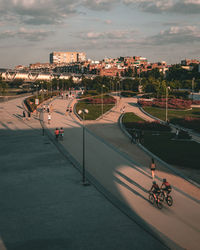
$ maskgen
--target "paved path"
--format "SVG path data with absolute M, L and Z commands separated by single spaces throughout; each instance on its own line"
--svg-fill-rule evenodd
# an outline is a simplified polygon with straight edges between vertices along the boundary
M 58 151 L 54 144 L 46 135 L 42 137 L 42 132 L 40 123 L 37 117 L 33 116 L 30 121 L 22 119 L 22 99 L 19 99 L 0 104 L 0 191 L 0 250 L 95 250 L 103 250 L 162 249 L 168 249 L 162 241 L 160 236 L 149 226 L 140 226 L 143 220 L 139 218 L 135 221 L 129 218 L 109 202 L 93 186 L 83 187 L 80 182 L 81 178 L 79 173 L 71 164 L 67 158 Z M 64 117 L 55 110 L 52 116 Z M 71 130 L 66 131 L 66 140 L 69 135 Z
M 148 191 L 151 185 L 151 179 L 149 171 L 147 167 L 149 163 L 149 157 L 140 149 L 135 145 L 131 145 L 127 138 L 123 134 L 117 125 L 118 116 L 120 115 L 120 109 L 125 105 L 121 99 L 117 108 L 113 111 L 103 117 L 103 119 L 96 122 L 87 122 L 87 127 L 90 130 L 86 132 L 86 167 L 88 172 L 108 191 L 117 199 L 128 207 L 132 211 L 132 215 L 138 216 L 149 226 L 158 233 L 159 231 L 162 238 L 166 240 L 166 238 L 170 239 L 175 242 L 181 247 L 189 249 L 198 249 L 200 242 L 199 238 L 200 226 L 200 203 L 194 200 L 200 197 L 199 189 L 181 178 L 176 176 L 167 169 L 159 164 L 157 174 L 160 177 L 167 177 L 176 189 L 172 194 L 175 201 L 174 206 L 170 208 L 166 206 L 161 211 L 150 205 L 148 201 Z M 52 123 L 48 127 L 53 134 L 54 127 L 64 127 L 65 131 L 65 138 L 62 144 L 79 163 L 82 164 L 82 128 L 73 115 L 65 116 L 65 109 L 68 104 L 66 100 L 58 100 L 53 102 L 54 108 Z M 128 152 L 131 159 L 125 154 L 118 150 L 127 149 L 127 144 L 132 153 Z M 101 140 L 89 131 L 94 132 L 106 140 L 106 142 Z M 135 106 L 132 104 L 126 107 L 125 112 Z M 115 145 L 118 145 L 117 148 L 110 144 L 110 142 Z M 46 113 L 44 119 L 46 122 Z

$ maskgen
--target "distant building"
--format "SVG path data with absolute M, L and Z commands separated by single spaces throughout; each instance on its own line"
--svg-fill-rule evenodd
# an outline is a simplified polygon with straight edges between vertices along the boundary
M 86 53 L 82 52 L 53 52 L 51 53 L 50 54 L 50 64 L 60 64 L 67 63 L 65 64 L 69 63 L 82 62 L 86 60 Z
M 184 66 L 188 66 L 192 64 L 200 64 L 200 61 L 199 61 L 195 59 L 184 59 L 186 60 L 181 60 L 181 65 Z

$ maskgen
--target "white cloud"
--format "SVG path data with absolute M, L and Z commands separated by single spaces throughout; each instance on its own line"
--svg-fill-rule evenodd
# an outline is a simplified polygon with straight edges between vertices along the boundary
M 40 41 L 48 37 L 48 36 L 53 34 L 53 32 L 51 31 L 41 30 L 43 29 L 38 30 L 30 29 L 26 29 L 22 27 L 18 30 L 13 31 L 11 30 L 7 30 L 0 33 L 0 39 L 17 38 L 18 38 L 30 41 Z
M 124 4 L 129 5 L 137 6 L 138 7 L 143 11 L 155 13 L 170 12 L 174 13 L 172 12 L 183 14 L 196 14 L 200 13 L 200 1 L 198 0 L 123 0 Z
M 159 45 L 178 44 L 193 44 L 196 42 L 200 42 L 200 30 L 195 26 L 186 26 L 182 27 L 176 26 L 174 26 L 169 29 L 162 31 L 158 34 L 147 39 L 148 43 L 152 45 Z

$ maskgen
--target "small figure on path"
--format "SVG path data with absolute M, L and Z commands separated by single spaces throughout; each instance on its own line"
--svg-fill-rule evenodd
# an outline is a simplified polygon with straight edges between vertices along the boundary
M 59 134 L 59 129 L 57 127 L 54 132 L 56 140 L 58 140 Z
M 28 113 L 28 120 L 30 120 L 31 116 L 30 110 Z
M 155 177 L 155 173 L 156 165 L 153 157 L 151 160 L 150 168 L 152 175 L 152 176 L 153 181 Z
M 26 114 L 24 110 L 23 112 L 23 120 L 25 120 L 26 116 Z
M 49 112 L 48 117 L 48 124 L 50 124 L 51 120 L 51 114 Z
M 179 135 L 179 130 L 180 129 L 176 128 L 176 139 L 178 139 Z
M 138 143 L 139 143 L 139 135 L 138 131 L 135 131 L 135 142 Z
M 59 131 L 59 136 L 61 138 L 59 139 L 63 141 L 64 135 L 64 129 L 61 127 Z

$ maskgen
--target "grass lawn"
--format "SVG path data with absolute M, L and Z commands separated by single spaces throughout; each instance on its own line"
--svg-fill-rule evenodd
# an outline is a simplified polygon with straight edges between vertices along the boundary
M 77 103 L 76 108 L 76 110 L 77 114 L 79 110 L 88 109 L 88 114 L 85 114 L 85 120 L 95 120 L 102 115 L 102 105 L 100 104 L 91 104 L 85 103 L 81 101 Z M 113 106 L 114 108 L 114 104 L 104 104 L 103 107 L 103 113 L 105 113 L 111 109 Z M 82 118 L 82 114 L 80 114 L 81 119 Z
M 153 135 L 153 132 L 147 131 L 145 131 L 144 136 L 144 141 L 143 145 L 150 151 L 159 157 L 163 160 L 170 164 L 175 165 L 182 167 L 186 167 L 196 169 L 200 169 L 199 160 L 200 144 L 196 143 L 197 142 L 189 141 L 172 140 L 170 139 L 175 137 L 175 135 L 169 132 L 162 132 L 161 131 L 159 135 Z
M 175 134 L 168 131 L 159 131 L 159 135 L 156 135 L 155 131 L 144 130 L 144 140 L 143 145 L 150 151 L 159 157 L 163 160 L 170 164 L 175 165 L 182 167 L 186 167 L 191 168 L 198 169 L 200 168 L 199 161 L 200 144 L 192 141 L 170 140 L 175 137 Z M 126 113 L 123 118 L 122 121 L 125 126 L 128 130 L 138 128 L 138 124 L 134 128 L 134 123 L 140 122 L 144 120 L 132 113 Z
M 185 111 L 183 110 L 175 110 L 169 109 L 168 112 L 168 118 L 171 123 L 180 125 L 187 128 L 197 130 L 195 131 L 200 132 L 200 108 L 193 108 L 190 110 Z M 161 108 L 151 107 L 143 107 L 144 110 L 148 113 L 162 120 L 165 120 L 166 112 L 166 110 Z M 184 119 L 185 117 L 189 117 L 197 119 L 194 123 L 194 121 L 185 121 Z

